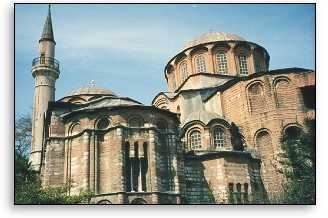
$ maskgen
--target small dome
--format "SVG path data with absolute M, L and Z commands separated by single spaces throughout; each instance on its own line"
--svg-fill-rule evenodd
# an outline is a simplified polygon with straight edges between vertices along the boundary
M 118 96 L 114 92 L 109 89 L 97 87 L 95 86 L 85 86 L 87 87 L 82 87 L 78 89 L 72 91 L 65 96 L 85 95 L 95 95 L 93 94 L 99 95 L 97 94 L 103 95 L 107 95 Z
M 194 38 L 194 39 L 187 43 L 183 48 L 183 50 L 188 48 L 196 46 L 202 44 L 211 42 L 222 41 L 246 41 L 245 39 L 237 35 L 228 33 L 220 32 L 209 32 L 211 33 L 206 33 Z

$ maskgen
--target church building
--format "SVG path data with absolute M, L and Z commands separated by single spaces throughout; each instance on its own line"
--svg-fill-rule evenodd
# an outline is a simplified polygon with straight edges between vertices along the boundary
M 32 131 L 32 141 L 30 158 L 33 168 L 39 171 L 43 186 L 58 186 L 69 185 L 68 195 L 76 195 L 83 191 L 89 191 L 93 194 L 90 203 L 95 204 L 218 204 L 225 203 L 234 204 L 263 203 L 280 195 L 285 178 L 279 172 L 280 167 L 279 156 L 283 135 L 294 136 L 305 130 L 305 120 L 315 120 L 315 72 L 309 69 L 291 68 L 269 70 L 270 55 L 264 47 L 234 34 L 219 32 L 206 33 L 191 40 L 174 56 L 170 57 L 165 67 L 163 75 L 169 90 L 158 93 L 154 98 L 151 105 L 145 105 L 131 98 L 121 96 L 107 88 L 98 87 L 93 83 L 76 89 L 56 100 L 55 95 L 56 79 L 66 76 L 60 72 L 60 63 L 55 58 L 55 40 L 52 25 L 50 6 L 39 44 L 39 56 L 32 61 L 32 75 L 35 79 Z

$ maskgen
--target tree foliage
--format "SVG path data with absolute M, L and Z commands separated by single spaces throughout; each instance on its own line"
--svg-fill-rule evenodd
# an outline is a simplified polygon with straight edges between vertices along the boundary
M 29 115 L 24 115 L 15 121 L 15 204 L 81 204 L 88 203 L 92 193 L 86 192 L 82 192 L 78 195 L 72 196 L 67 195 L 69 188 L 68 184 L 61 187 L 43 187 L 40 182 L 38 172 L 34 171 L 31 167 L 31 163 L 29 161 L 29 150 L 31 143 L 31 129 L 32 131 L 31 119 Z
M 316 171 L 315 140 L 315 121 L 306 121 L 306 127 L 307 125 L 306 131 L 300 131 L 295 134 L 285 134 L 283 139 L 282 148 L 283 152 L 281 155 L 282 158 L 280 162 L 284 167 L 281 171 L 287 179 L 287 181 L 284 187 L 284 192 L 279 202 L 285 204 L 315 204 L 315 175 Z

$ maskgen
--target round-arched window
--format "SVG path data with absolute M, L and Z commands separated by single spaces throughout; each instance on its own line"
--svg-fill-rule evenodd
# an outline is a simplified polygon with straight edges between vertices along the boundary
M 185 61 L 181 63 L 180 66 L 180 74 L 181 82 L 185 81 L 186 80 L 188 76 L 187 64 Z
M 296 126 L 290 126 L 285 129 L 285 134 L 284 132 L 286 139 L 293 140 L 298 140 L 300 137 L 302 132 L 301 128 L 300 128 Z
M 97 123 L 96 127 L 98 128 L 96 129 L 104 129 L 108 128 L 108 127 L 110 123 L 108 119 L 106 118 L 101 118 Z
M 216 148 L 220 148 L 224 147 L 224 131 L 223 129 L 219 127 L 215 127 L 213 131 L 213 139 L 214 147 Z
M 196 65 L 197 73 L 205 73 L 206 71 L 206 65 L 204 56 L 201 55 L 197 56 L 195 63 L 196 61 Z
M 246 55 L 242 54 L 241 53 L 238 57 L 239 67 L 239 71 L 240 75 L 244 76 L 248 75 L 247 60 L 247 59 Z
M 216 53 L 217 69 L 218 74 L 226 75 L 228 72 L 227 73 L 228 68 L 226 56 L 224 52 L 220 52 Z
M 192 150 L 196 150 L 201 148 L 201 135 L 200 131 L 196 130 L 193 130 L 190 134 L 190 142 L 191 148 Z

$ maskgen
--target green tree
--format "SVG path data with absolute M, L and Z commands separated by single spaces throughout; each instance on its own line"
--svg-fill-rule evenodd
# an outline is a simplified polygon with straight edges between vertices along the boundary
M 31 129 L 32 131 L 31 119 L 29 115 L 24 115 L 15 121 L 15 204 L 84 204 L 88 203 L 92 193 L 86 192 L 82 192 L 78 195 L 72 196 L 67 195 L 69 189 L 69 185 L 65 185 L 61 187 L 42 187 L 37 172 L 32 169 L 29 160 L 29 150 L 31 143 Z
M 281 154 L 282 160 L 279 162 L 284 166 L 282 172 L 288 180 L 284 186 L 284 193 L 278 201 L 285 204 L 315 204 L 315 174 L 316 170 L 315 159 L 316 159 L 315 152 L 315 121 L 306 121 L 306 131 L 298 131 L 295 129 L 286 134 L 283 139 L 282 147 L 283 153 Z

